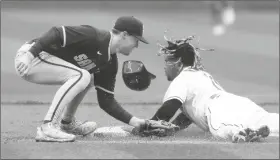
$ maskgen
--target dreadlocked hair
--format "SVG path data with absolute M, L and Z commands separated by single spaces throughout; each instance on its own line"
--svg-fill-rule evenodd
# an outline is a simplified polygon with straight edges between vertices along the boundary
M 202 59 L 199 52 L 198 53 L 198 48 L 196 48 L 190 44 L 188 43 L 193 49 L 195 54 L 194 55 L 194 63 L 191 68 L 198 70 L 205 70 L 205 68 L 202 62 Z
M 177 48 L 175 52 L 174 53 L 174 57 L 179 58 L 181 58 L 181 62 L 186 66 L 194 66 L 195 62 L 195 52 L 192 46 L 189 43 L 185 43 L 179 46 L 177 46 Z
M 191 36 L 184 39 L 174 41 L 170 39 L 167 39 L 165 35 L 164 37 L 168 44 L 168 46 L 166 47 L 160 44 L 157 44 L 161 47 L 159 53 L 162 54 L 169 56 L 172 56 L 176 58 L 181 58 L 181 62 L 186 66 L 190 66 L 190 68 L 197 70 L 205 70 L 205 68 L 202 63 L 202 59 L 198 51 L 198 50 L 209 51 L 214 51 L 214 49 L 208 49 L 196 48 L 189 42 L 195 38 L 195 36 Z

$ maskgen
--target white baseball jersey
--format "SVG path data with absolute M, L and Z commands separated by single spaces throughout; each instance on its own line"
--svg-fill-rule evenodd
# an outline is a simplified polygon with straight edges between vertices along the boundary
M 215 137 L 224 138 L 230 137 L 234 134 L 247 127 L 255 129 L 263 125 L 268 125 L 270 129 L 271 134 L 279 136 L 279 113 L 269 113 L 261 107 L 246 97 L 239 96 L 226 92 L 213 78 L 210 74 L 204 71 L 200 71 L 194 70 L 189 67 L 185 67 L 182 71 L 171 83 L 164 97 L 163 103 L 171 99 L 177 99 L 183 103 L 181 108 L 182 112 L 188 117 L 200 128 L 205 131 L 210 131 Z
M 204 130 L 208 130 L 207 119 L 205 109 L 205 105 L 210 97 L 223 90 L 223 88 L 214 80 L 210 74 L 204 71 L 199 71 L 189 68 L 191 67 L 185 67 L 181 72 L 171 83 L 164 97 L 163 102 L 167 101 L 171 99 L 177 99 L 182 102 L 182 111 L 193 120 L 195 124 L 202 128 Z

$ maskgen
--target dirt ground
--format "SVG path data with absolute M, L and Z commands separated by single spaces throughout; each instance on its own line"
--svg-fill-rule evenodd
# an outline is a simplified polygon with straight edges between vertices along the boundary
M 207 133 L 202 132 L 200 129 L 193 125 L 189 128 L 183 131 L 178 133 L 173 137 L 157 138 L 123 137 L 96 137 L 92 135 L 85 137 L 79 137 L 75 142 L 65 143 L 41 143 L 35 142 L 34 138 L 36 135 L 36 127 L 40 125 L 47 109 L 49 105 L 1 105 L 1 158 L 6 159 L 11 158 L 18 159 L 32 158 L 39 159 L 62 159 L 66 158 L 83 159 L 93 159 L 102 158 L 114 159 L 119 158 L 123 159 L 128 158 L 138 158 L 142 159 L 147 158 L 156 158 L 160 159 L 169 158 L 176 158 L 191 159 L 204 158 L 211 159 L 230 158 L 271 159 L 279 159 L 279 138 L 270 137 L 260 143 L 240 144 L 235 144 L 228 142 L 219 141 L 214 139 Z M 77 118 L 84 120 L 92 120 L 97 122 L 100 127 L 125 125 L 115 120 L 109 116 L 97 106 L 86 106 L 80 107 L 77 113 Z M 143 106 L 137 105 L 124 105 L 124 108 L 130 112 L 144 118 L 149 118 L 156 110 L 158 106 L 152 105 L 147 105 Z M 278 107 L 274 106 L 269 107 L 266 105 L 265 109 L 272 112 L 279 112 Z
M 128 15 L 133 15 L 144 21 L 144 36 L 149 40 L 150 45 L 141 44 L 129 57 L 119 55 L 119 72 L 117 76 L 115 92 L 116 99 L 133 115 L 143 118 L 150 118 L 156 111 L 158 106 L 150 104 L 160 104 L 169 83 L 166 79 L 163 68 L 164 63 L 162 58 L 156 55 L 158 48 L 156 42 L 163 43 L 163 32 L 167 29 L 171 30 L 169 36 L 177 38 L 181 38 L 195 34 L 200 37 L 199 47 L 206 48 L 215 48 L 215 52 L 201 52 L 204 66 L 222 86 L 229 92 L 248 97 L 269 111 L 279 113 L 279 7 L 273 10 L 254 10 L 257 8 L 279 6 L 278 2 L 259 2 L 253 5 L 248 2 L 236 2 L 237 12 L 237 18 L 235 24 L 227 29 L 226 35 L 219 37 L 213 36 L 211 32 L 212 27 L 209 6 L 202 1 L 157 2 L 143 1 L 132 2 L 122 1 L 39 1 L 1 1 L 1 158 L 15 158 L 22 159 L 26 158 L 47 159 L 81 159 L 86 158 L 91 159 L 104 158 L 113 159 L 138 158 L 163 159 L 167 158 L 196 159 L 200 158 L 211 159 L 279 159 L 279 138 L 269 138 L 260 143 L 242 144 L 235 144 L 218 141 L 213 139 L 196 127 L 192 126 L 173 137 L 149 139 L 150 138 L 128 137 L 103 138 L 91 136 L 80 137 L 74 143 L 36 143 L 34 139 L 36 132 L 36 127 L 40 125 L 48 109 L 48 105 L 33 105 L 29 102 L 43 102 L 50 103 L 56 91 L 59 86 L 45 86 L 33 84 L 23 80 L 16 75 L 13 62 L 16 52 L 23 43 L 42 34 L 54 26 L 87 24 L 103 29 L 111 29 L 113 23 L 119 16 Z M 157 76 L 148 89 L 142 92 L 133 92 L 124 85 L 121 74 L 122 62 L 130 59 L 143 61 L 148 70 Z M 124 125 L 108 115 L 96 105 L 84 105 L 92 103 L 96 104 L 97 100 L 95 90 L 88 93 L 78 111 L 77 118 L 83 120 L 92 120 L 97 122 L 100 127 L 107 126 Z M 25 103 L 23 104 L 10 104 L 12 103 Z

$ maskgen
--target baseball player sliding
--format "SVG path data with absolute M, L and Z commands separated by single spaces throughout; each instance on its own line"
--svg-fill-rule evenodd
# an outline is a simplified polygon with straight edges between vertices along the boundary
M 141 119 L 133 116 L 121 107 L 114 97 L 114 90 L 118 65 L 117 52 L 125 55 L 129 55 L 133 49 L 138 47 L 138 42 L 148 43 L 143 36 L 143 25 L 141 21 L 131 16 L 125 16 L 117 19 L 113 28 L 111 31 L 101 30 L 89 25 L 73 26 L 66 26 L 54 27 L 41 36 L 26 43 L 18 50 L 15 59 L 15 68 L 18 75 L 25 80 L 33 83 L 47 85 L 61 85 L 54 97 L 47 113 L 44 119 L 44 123 L 37 129 L 36 141 L 42 141 L 67 142 L 75 140 L 76 135 L 87 135 L 93 132 L 97 126 L 95 122 L 85 121 L 87 122 L 80 122 L 73 117 L 78 107 L 85 95 L 93 85 L 97 91 L 98 102 L 101 108 L 110 115 L 118 120 L 140 129 L 145 129 L 158 126 L 155 121 Z
M 168 89 L 165 94 L 162 105 L 151 119 L 158 120 L 158 119 L 168 121 L 175 115 L 176 111 L 180 108 L 182 112 L 171 122 L 177 125 L 182 129 L 187 128 L 192 122 L 205 131 L 210 131 L 213 136 L 219 138 L 227 140 L 229 139 L 233 142 L 247 142 L 258 141 L 268 136 L 279 136 L 279 113 L 270 113 L 265 110 L 249 99 L 241 96 L 235 95 L 224 90 L 217 81 L 215 81 L 211 75 L 206 72 L 201 62 L 200 56 L 198 50 L 200 49 L 195 47 L 189 42 L 195 37 L 192 36 L 185 39 L 177 40 L 173 40 L 169 39 L 164 36 L 169 46 L 164 46 L 159 44 L 160 48 L 159 54 L 164 56 L 165 62 L 165 72 L 168 80 L 172 81 Z

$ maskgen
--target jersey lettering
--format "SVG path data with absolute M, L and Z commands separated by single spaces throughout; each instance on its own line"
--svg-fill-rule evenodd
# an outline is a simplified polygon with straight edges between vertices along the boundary
M 78 62 L 89 58 L 84 54 L 80 54 L 80 55 L 74 57 L 74 60 Z
M 88 65 L 83 67 L 82 68 L 89 71 L 90 70 L 96 66 L 94 63 L 92 63 Z
M 83 67 L 93 62 L 91 61 L 93 60 L 87 59 L 85 60 L 84 60 L 77 62 L 81 67 Z
M 88 59 L 87 55 L 83 54 L 81 54 L 79 55 L 74 57 L 74 59 L 78 64 L 80 67 L 84 69 L 89 71 L 90 70 L 94 68 L 95 66 L 96 68 L 96 64 L 90 59 Z

